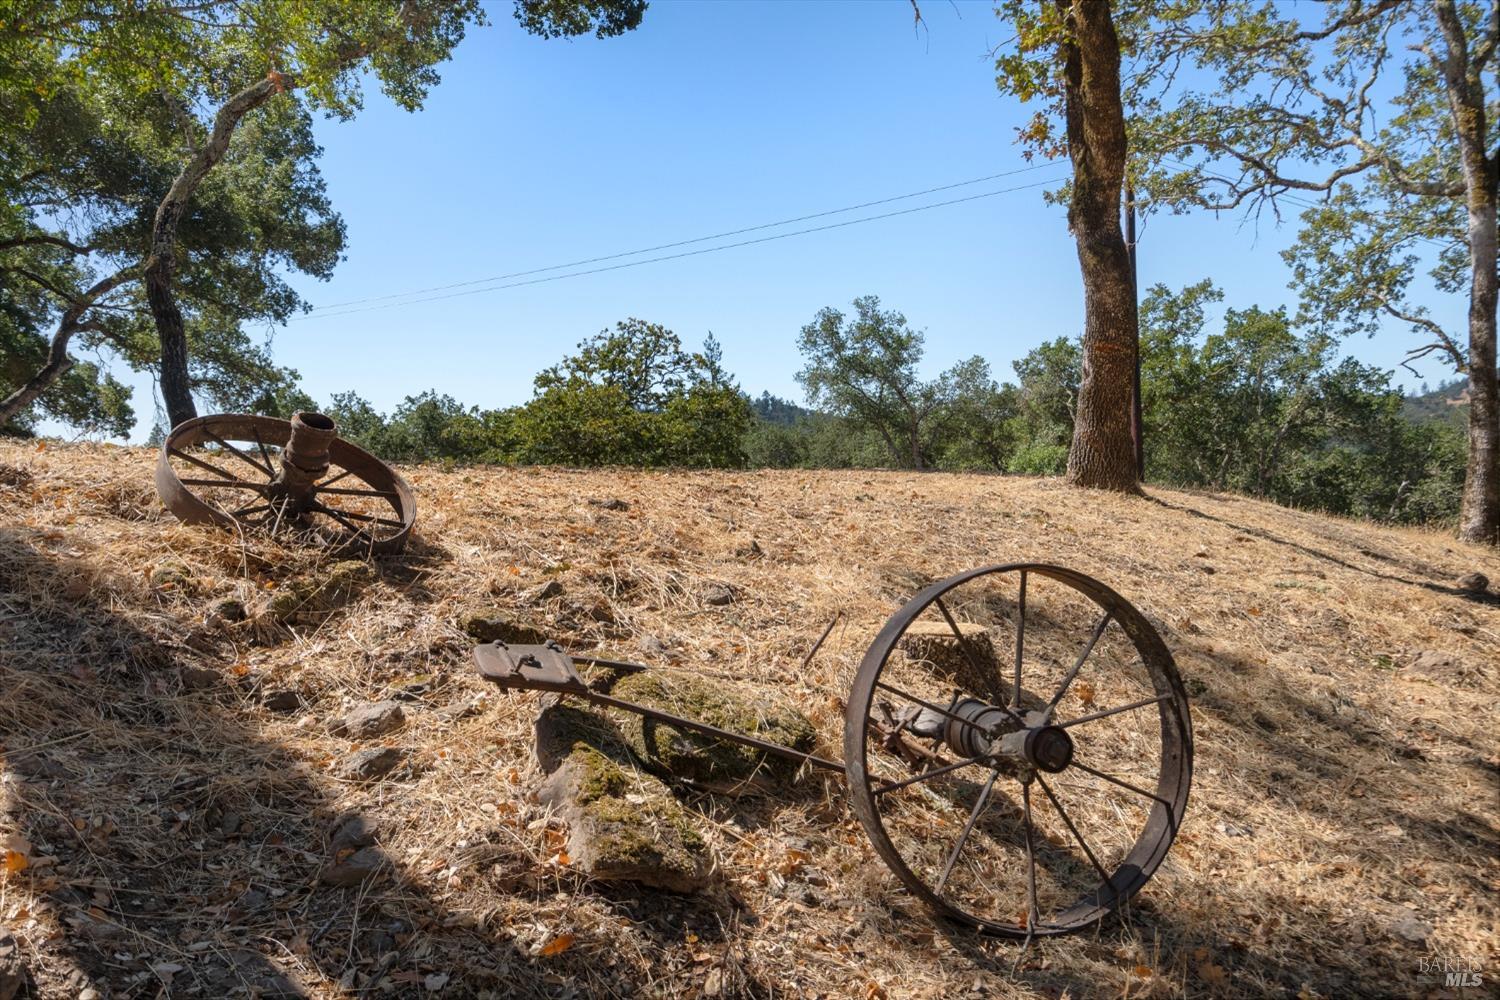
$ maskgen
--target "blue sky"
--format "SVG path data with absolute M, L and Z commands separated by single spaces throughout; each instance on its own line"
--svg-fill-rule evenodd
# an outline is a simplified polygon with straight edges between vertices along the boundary
M 308 301 L 320 306 L 463 282 L 732 230 L 1027 167 L 1012 137 L 1029 110 L 997 93 L 990 50 L 1007 36 L 988 3 L 925 3 L 926 30 L 915 30 L 907 1 L 811 4 L 653 0 L 640 29 L 615 39 L 543 40 L 521 32 L 506 3 L 493 6 L 491 27 L 472 30 L 419 114 L 402 113 L 373 89 L 357 119 L 318 125 L 329 194 L 348 224 L 348 254 L 330 282 L 298 281 Z M 299 370 L 315 399 L 352 388 L 384 410 L 430 387 L 486 408 L 529 399 L 532 377 L 589 335 L 629 315 L 664 323 L 692 346 L 712 330 L 744 389 L 800 399 L 795 335 L 819 308 L 873 293 L 927 332 L 927 367 L 932 374 L 976 352 L 989 359 L 1000 379 L 1013 378 L 1010 363 L 1047 338 L 1078 333 L 1082 322 L 1081 282 L 1063 212 L 1033 188 L 895 218 L 628 269 L 412 305 L 303 318 L 275 331 L 275 358 Z M 1225 290 L 1227 307 L 1291 302 L 1279 251 L 1292 230 L 1201 216 L 1152 218 L 1143 228 L 1140 283 L 1179 286 L 1210 276 Z M 818 225 L 1066 176 L 1065 163 L 1047 169 L 796 226 Z M 1346 347 L 1364 360 L 1394 369 L 1414 335 L 1397 328 Z M 135 381 L 143 436 L 152 410 L 150 382 Z M 1437 318 L 1459 321 L 1461 304 L 1443 301 Z M 1422 372 L 1434 384 L 1447 373 L 1435 362 Z

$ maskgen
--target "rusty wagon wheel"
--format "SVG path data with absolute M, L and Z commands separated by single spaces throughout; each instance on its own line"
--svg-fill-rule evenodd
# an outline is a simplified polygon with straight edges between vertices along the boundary
M 860 664 L 846 709 L 845 764 L 854 809 L 878 853 L 909 893 L 940 914 L 996 935 L 1020 939 L 1061 934 L 1087 927 L 1126 903 L 1156 872 L 1180 827 L 1190 787 L 1192 746 L 1188 701 L 1171 654 L 1155 629 L 1137 609 L 1105 585 L 1078 572 L 1046 564 L 1009 564 L 975 569 L 932 584 L 912 598 L 882 629 Z
M 335 421 L 319 413 L 296 413 L 290 421 L 255 415 L 227 414 L 198 417 L 177 425 L 162 444 L 154 479 L 163 503 L 183 522 L 288 532 L 304 543 L 322 546 L 340 555 L 365 555 L 396 552 L 404 547 L 415 519 L 415 495 L 405 480 L 381 460 L 337 436 Z

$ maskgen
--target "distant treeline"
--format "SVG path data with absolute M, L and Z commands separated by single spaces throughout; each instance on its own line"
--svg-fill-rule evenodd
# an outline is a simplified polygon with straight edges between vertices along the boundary
M 852 315 L 825 308 L 800 334 L 808 407 L 765 393 L 752 399 L 723 368 L 720 347 L 711 334 L 700 351 L 687 351 L 674 332 L 634 318 L 581 343 L 576 352 L 537 376 L 531 401 L 505 409 L 481 409 L 432 391 L 410 397 L 384 415 L 354 392 L 336 394 L 323 409 L 339 422 L 342 433 L 390 461 L 710 468 L 905 468 L 1053 475 L 1065 470 L 1081 373 L 1081 351 L 1076 338 L 1047 341 L 1014 363 L 1015 382 L 997 382 L 983 358 L 972 357 L 929 381 L 918 377 L 924 336 L 871 296 L 855 301 Z M 1221 295 L 1206 281 L 1174 293 L 1157 285 L 1142 302 L 1142 387 L 1148 483 L 1242 492 L 1298 507 L 1406 523 L 1448 522 L 1457 512 L 1464 468 L 1460 383 L 1405 400 L 1387 372 L 1335 354 L 1333 340 L 1296 331 L 1285 310 L 1229 309 L 1210 331 L 1205 308 Z M 315 401 L 291 386 L 253 404 L 269 413 L 316 407 Z

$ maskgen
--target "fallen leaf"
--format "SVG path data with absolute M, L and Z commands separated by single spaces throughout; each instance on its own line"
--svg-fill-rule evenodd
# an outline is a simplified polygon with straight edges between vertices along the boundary
M 14 850 L 6 850 L 5 854 L 4 869 L 7 874 L 15 874 L 25 870 L 29 865 L 29 860 L 25 854 Z
M 1080 701 L 1085 707 L 1089 707 L 1094 703 L 1096 695 L 1095 689 L 1092 683 L 1086 680 L 1081 680 L 1076 682 L 1073 689 Z
M 543 957 L 551 957 L 561 954 L 571 948 L 575 942 L 576 936 L 570 933 L 566 933 L 553 938 L 540 949 L 539 954 Z
M 871 980 L 866 982 L 864 991 L 865 995 L 865 1000 L 887 1000 L 888 995 L 887 990 L 876 981 Z
M 1136 976 L 1143 978 L 1148 978 L 1153 975 L 1153 968 L 1143 965 L 1136 965 L 1133 971 Z

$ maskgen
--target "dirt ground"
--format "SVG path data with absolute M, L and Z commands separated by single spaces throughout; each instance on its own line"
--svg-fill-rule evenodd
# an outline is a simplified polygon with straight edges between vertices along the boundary
M 1234 497 L 1150 489 L 1143 499 L 1074 491 L 1051 479 L 867 472 L 669 472 L 406 468 L 420 501 L 413 543 L 340 598 L 277 622 L 273 601 L 327 571 L 313 550 L 174 522 L 155 498 L 148 450 L 0 441 L 0 996 L 8 975 L 22 996 L 856 997 L 1451 996 L 1433 962 L 1465 962 L 1490 996 L 1500 973 L 1496 892 L 1500 869 L 1500 558 L 1437 532 L 1376 527 Z M 1181 836 L 1126 918 L 1024 949 L 936 921 L 914 906 L 869 848 L 838 777 L 811 772 L 787 796 L 737 799 L 681 792 L 720 869 L 719 888 L 693 897 L 595 883 L 569 868 L 557 825 L 536 802 L 531 733 L 537 695 L 495 696 L 474 676 L 462 623 L 475 609 L 541 630 L 575 648 L 658 662 L 799 705 L 819 729 L 819 753 L 840 758 L 843 702 L 857 663 L 881 624 L 923 583 L 985 562 L 1061 563 L 1102 579 L 1148 614 L 1167 640 L 1194 701 L 1195 779 Z M 319 877 L 349 853 L 332 832 L 354 817 L 366 821 L 378 862 L 373 878 L 341 888 Z M 400 698 L 406 724 L 361 744 L 329 731 L 352 705 Z M 403 763 L 382 781 L 351 781 L 341 770 L 358 749 L 398 748 Z M 836 611 L 844 617 L 806 676 L 795 667 Z M 1490 596 L 1465 592 L 1456 581 L 1477 571 L 1492 580 Z

